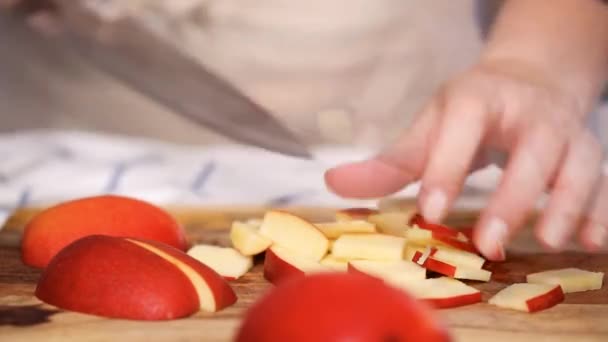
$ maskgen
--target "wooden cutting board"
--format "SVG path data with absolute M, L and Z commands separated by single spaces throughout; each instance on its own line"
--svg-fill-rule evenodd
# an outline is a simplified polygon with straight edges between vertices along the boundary
M 189 318 L 165 322 L 144 322 L 109 319 L 77 313 L 61 311 L 41 303 L 32 295 L 40 272 L 21 264 L 19 252 L 19 240 L 23 225 L 35 210 L 18 212 L 0 233 L 0 341 L 146 341 L 230 341 L 238 326 L 244 311 L 265 291 L 272 287 L 262 278 L 262 269 L 259 262 L 252 271 L 241 279 L 231 282 L 239 298 L 237 305 L 215 314 L 199 313 Z M 484 303 L 465 307 L 440 310 L 438 315 L 449 324 L 456 340 L 469 342 L 482 341 L 502 342 L 547 341 L 608 341 L 608 285 L 601 290 L 582 293 L 567 294 L 565 303 L 545 311 L 531 314 L 499 309 Z M 527 273 L 554 268 L 577 267 L 590 270 L 608 272 L 608 252 L 594 255 L 585 254 L 574 247 L 562 254 L 550 254 L 542 251 L 535 243 L 530 231 L 526 229 L 512 245 L 506 262 L 488 265 L 494 273 L 493 280 L 488 284 L 473 284 L 483 291 L 485 300 L 509 283 L 523 281 Z M 189 241 L 229 245 L 228 230 L 231 220 L 249 217 L 260 217 L 266 208 L 213 208 L 199 209 L 169 208 L 186 227 Z M 306 208 L 293 211 L 315 220 L 331 219 L 334 210 L 326 208 Z M 449 220 L 452 224 L 460 226 L 472 224 L 476 213 L 456 213 Z

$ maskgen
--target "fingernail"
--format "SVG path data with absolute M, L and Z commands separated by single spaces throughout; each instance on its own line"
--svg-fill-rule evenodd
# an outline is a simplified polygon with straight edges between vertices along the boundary
M 481 237 L 480 250 L 486 257 L 497 260 L 504 260 L 505 258 L 504 244 L 508 228 L 506 223 L 502 220 L 498 218 L 492 218 L 485 227 Z
M 545 224 L 545 230 L 543 233 L 543 239 L 546 244 L 553 249 L 557 249 L 561 247 L 564 243 L 568 233 L 569 226 L 567 222 L 561 218 L 557 217 Z
M 430 191 L 423 204 L 422 213 L 425 219 L 434 222 L 439 222 L 444 212 L 447 200 L 446 196 L 443 191 L 435 189 L 435 190 Z
M 606 227 L 600 224 L 594 224 L 590 229 L 590 233 L 589 237 L 590 237 L 592 243 L 593 243 L 598 247 L 602 247 L 604 244 L 606 240 L 607 235 L 607 231 Z

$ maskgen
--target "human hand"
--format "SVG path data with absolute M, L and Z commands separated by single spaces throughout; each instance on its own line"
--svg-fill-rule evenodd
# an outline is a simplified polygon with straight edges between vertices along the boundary
M 8 10 L 18 12 L 24 14 L 26 23 L 32 28 L 43 34 L 56 34 L 60 29 L 60 25 L 54 12 L 55 11 L 55 7 L 51 1 L 47 0 L 0 0 L 0 10 Z
M 518 61 L 486 60 L 444 85 L 421 112 L 412 126 L 391 146 L 372 159 L 336 167 L 326 172 L 326 182 L 333 191 L 345 197 L 368 198 L 385 196 L 395 192 L 412 182 L 420 180 L 422 185 L 418 201 L 423 216 L 429 221 L 438 222 L 443 219 L 461 190 L 466 177 L 474 167 L 481 165 L 489 152 L 498 151 L 509 155 L 508 164 L 498 187 L 475 227 L 474 242 L 482 253 L 491 260 L 501 260 L 505 258 L 504 246 L 535 208 L 538 200 L 546 190 L 550 190 L 550 199 L 535 227 L 537 238 L 549 248 L 560 249 L 579 226 L 581 240 L 586 247 L 592 250 L 600 247 L 605 239 L 608 222 L 608 183 L 602 175 L 602 153 L 600 144 L 584 125 L 584 119 L 592 104 L 559 87 L 563 82 L 539 68 Z

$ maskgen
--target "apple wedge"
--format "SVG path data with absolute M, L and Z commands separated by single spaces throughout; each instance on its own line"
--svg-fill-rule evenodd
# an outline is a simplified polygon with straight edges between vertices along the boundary
M 500 291 L 489 300 L 488 303 L 499 307 L 528 312 L 536 312 L 550 308 L 560 303 L 564 300 L 564 294 L 560 285 L 542 284 L 516 283 L 509 286 Z
M 201 245 L 194 245 L 187 253 L 189 255 L 209 267 L 228 280 L 236 280 L 249 271 L 253 266 L 253 257 L 243 255 L 233 248 L 208 245 Z
M 332 239 L 337 238 L 343 234 L 372 233 L 376 233 L 376 227 L 374 224 L 364 220 L 352 220 L 348 221 L 342 221 L 323 223 L 316 223 L 315 225 L 327 238 Z
M 482 301 L 482 293 L 478 290 L 458 280 L 446 277 L 422 280 L 414 284 L 405 284 L 401 287 L 406 291 L 411 293 L 416 297 L 428 303 L 435 308 L 450 308 L 474 304 Z
M 377 228 L 380 233 L 402 237 L 404 237 L 408 229 L 410 229 L 409 223 L 412 216 L 412 213 L 400 212 L 387 212 L 368 216 L 368 221 L 369 221 L 376 225 Z
M 459 279 L 483 281 L 486 282 L 491 279 L 491 272 L 478 268 L 470 268 L 463 266 L 459 266 L 435 259 L 434 255 L 437 250 L 429 247 L 428 255 L 419 251 L 416 251 L 413 257 L 412 261 L 422 266 L 428 270 L 436 272 L 446 276 Z
M 305 274 L 334 271 L 334 269 L 306 256 L 301 255 L 282 247 L 274 245 L 265 252 L 264 269 L 264 277 L 273 284 L 277 285 L 286 280 L 291 278 L 304 276 Z
M 405 236 L 409 242 L 420 245 L 429 246 L 447 246 L 472 253 L 477 254 L 477 250 L 471 242 L 463 241 L 441 233 L 434 231 L 424 229 L 414 226 L 413 228 L 406 230 Z
M 594 272 L 573 268 L 566 268 L 564 269 L 551 270 L 527 275 L 527 282 L 529 283 L 555 285 L 560 285 L 564 293 L 579 292 L 602 289 L 604 273 L 602 272 Z
M 371 215 L 378 213 L 378 211 L 374 209 L 364 208 L 346 208 L 336 212 L 335 217 L 336 221 L 341 221 L 362 220 L 366 220 Z
M 326 256 L 320 261 L 321 265 L 329 267 L 337 271 L 339 271 L 346 272 L 348 268 L 348 260 L 337 258 L 330 254 Z
M 406 244 L 405 238 L 381 234 L 344 234 L 334 241 L 331 255 L 338 258 L 352 260 L 362 259 L 371 260 L 402 260 Z
M 235 221 L 232 225 L 230 235 L 232 244 L 242 255 L 250 256 L 262 253 L 273 244 L 271 240 L 261 235 L 255 225 L 245 222 Z
M 260 230 L 260 233 L 278 245 L 288 249 L 303 256 L 319 261 L 323 258 L 328 251 L 329 247 L 329 241 L 315 225 L 297 216 L 290 213 L 279 211 L 270 211 L 265 214 Z
M 487 261 L 479 255 L 445 246 L 432 246 L 430 252 L 432 257 L 437 260 L 456 266 L 474 269 L 481 269 L 485 263 Z M 412 244 L 408 244 L 406 248 L 405 257 L 406 260 L 413 260 L 416 252 L 424 253 L 427 249 L 423 246 Z
M 352 273 L 362 273 L 379 278 L 390 284 L 398 286 L 408 283 L 412 283 L 426 279 L 426 270 L 422 267 L 412 262 L 404 260 L 385 261 L 369 260 L 353 260 L 348 263 L 348 271 Z

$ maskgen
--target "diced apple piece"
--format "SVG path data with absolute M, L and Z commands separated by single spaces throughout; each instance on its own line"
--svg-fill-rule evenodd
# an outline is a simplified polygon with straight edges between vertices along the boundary
M 388 283 L 398 286 L 402 285 L 406 283 L 410 283 L 426 279 L 426 270 L 422 267 L 412 262 L 404 260 L 387 261 L 367 260 L 353 260 L 348 263 L 348 268 L 349 272 L 355 272 L 364 273 L 382 279 Z
M 379 232 L 386 234 L 395 236 L 404 237 L 408 229 L 410 229 L 409 222 L 411 218 L 411 214 L 402 212 L 388 212 L 384 213 L 381 213 L 369 216 L 367 220 L 375 224 Z
M 260 228 L 260 233 L 271 240 L 276 244 L 294 252 L 318 261 L 322 259 L 328 251 L 329 245 L 329 241 L 315 225 L 295 215 L 286 212 L 278 211 L 268 211 L 264 217 L 263 222 Z
M 438 250 L 434 248 L 429 248 L 428 256 L 418 251 L 416 251 L 412 260 L 427 269 L 453 278 L 470 280 L 485 281 L 489 281 L 491 277 L 491 272 L 478 268 L 471 268 L 463 266 L 458 266 L 443 261 L 437 260 L 434 256 Z
M 452 264 L 452 265 L 465 267 L 475 269 L 481 269 L 485 263 L 486 260 L 482 257 L 476 254 L 461 250 L 449 247 L 441 246 L 434 246 L 435 251 L 433 254 L 433 258 L 437 260 Z
M 594 272 L 573 268 L 567 268 L 563 269 L 551 270 L 527 275 L 527 282 L 530 283 L 554 285 L 560 285 L 564 293 L 580 292 L 592 290 L 597 290 L 602 288 L 604 273 L 602 272 Z
M 404 251 L 406 244 L 406 239 L 399 237 L 381 234 L 346 234 L 339 237 L 334 243 L 332 250 L 332 255 L 338 258 L 353 260 L 359 259 L 376 260 L 402 260 Z
M 564 300 L 564 294 L 560 285 L 540 284 L 519 283 L 513 284 L 503 289 L 490 299 L 488 303 L 495 305 L 499 307 L 528 312 L 534 312 L 544 310 L 553 307 Z
M 332 268 L 321 264 L 316 260 L 310 258 L 299 254 L 282 247 L 274 245 L 266 251 L 264 265 L 264 276 L 267 280 L 276 285 L 289 278 L 304 276 L 305 274 L 334 271 Z
M 374 224 L 364 220 L 351 220 L 349 221 L 343 221 L 323 223 L 319 223 L 315 224 L 318 229 L 328 238 L 337 238 L 343 234 L 354 233 L 376 233 L 376 228 Z
M 458 280 L 446 277 L 422 280 L 414 284 L 405 284 L 403 289 L 411 293 L 418 298 L 428 303 L 436 308 L 447 308 L 456 307 L 478 303 L 482 301 L 482 295 L 480 291 Z
M 377 210 L 366 208 L 346 208 L 348 209 L 343 209 L 336 212 L 335 217 L 336 221 L 364 220 L 366 220 L 371 215 L 379 213 Z
M 241 254 L 249 256 L 255 255 L 263 252 L 273 244 L 271 240 L 261 235 L 255 226 L 244 222 L 235 221 L 232 225 L 230 236 L 232 244 Z
M 326 256 L 320 261 L 320 264 L 331 268 L 338 271 L 347 271 L 348 267 L 348 260 L 337 258 L 330 254 Z
M 253 266 L 253 257 L 243 255 L 233 248 L 223 247 L 208 245 L 194 245 L 187 253 L 187 254 L 211 268 L 226 279 L 234 280 L 239 278 L 250 270 Z

